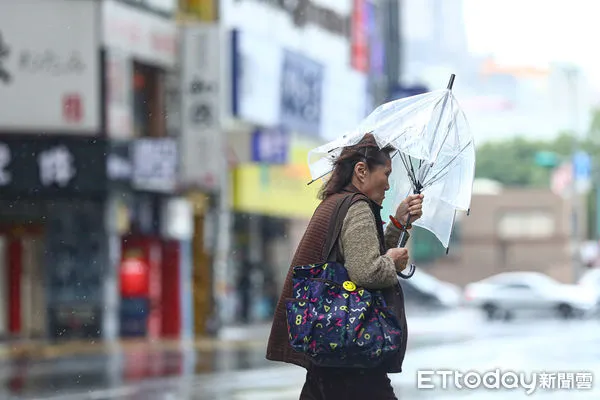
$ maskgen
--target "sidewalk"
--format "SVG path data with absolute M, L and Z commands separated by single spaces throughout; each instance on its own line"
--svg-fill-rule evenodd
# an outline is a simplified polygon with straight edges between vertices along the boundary
M 133 351 L 137 349 L 164 351 L 190 349 L 202 352 L 209 352 L 217 350 L 232 350 L 253 348 L 257 349 L 265 346 L 271 329 L 271 322 L 257 324 L 223 327 L 216 338 L 207 337 L 186 341 L 175 339 L 150 340 L 146 339 L 120 339 L 114 342 L 109 342 L 89 340 L 73 340 L 56 343 L 40 340 L 20 340 L 0 342 L 0 361 L 10 359 L 29 358 L 48 359 L 68 356 L 102 354 L 126 351 Z M 471 311 L 460 309 L 433 314 L 408 314 L 409 347 L 415 347 L 466 340 L 470 338 L 477 322 Z
M 240 336 L 236 334 L 225 333 L 225 338 L 216 338 L 204 337 L 191 340 L 169 339 L 161 339 L 157 340 L 141 338 L 129 339 L 119 339 L 112 342 L 92 340 L 72 340 L 61 342 L 51 342 L 44 340 L 12 341 L 0 342 L 0 363 L 4 360 L 24 358 L 47 359 L 69 356 L 84 355 L 107 354 L 125 351 L 145 350 L 150 351 L 155 350 L 159 351 L 194 350 L 202 352 L 208 352 L 220 349 L 239 349 L 263 346 L 266 340 L 258 336 L 252 338 Z

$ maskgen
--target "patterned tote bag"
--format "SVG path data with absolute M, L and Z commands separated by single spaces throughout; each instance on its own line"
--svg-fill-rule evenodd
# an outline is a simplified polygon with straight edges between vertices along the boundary
M 338 204 L 336 217 L 332 219 L 332 224 L 329 228 L 328 241 L 325 246 L 327 256 L 324 262 L 315 264 L 295 266 L 293 270 L 293 297 L 287 301 L 286 306 L 289 341 L 294 350 L 309 355 L 314 364 L 325 367 L 371 368 L 381 364 L 386 358 L 399 350 L 402 340 L 401 325 L 395 316 L 388 308 L 381 291 L 361 288 L 351 281 L 338 253 L 337 244 L 343 221 L 352 201 L 353 196 L 344 196 Z

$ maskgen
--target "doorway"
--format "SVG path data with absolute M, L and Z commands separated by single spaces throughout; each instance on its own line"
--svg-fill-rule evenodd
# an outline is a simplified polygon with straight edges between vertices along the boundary
M 19 225 L 14 225 L 0 230 L 0 299 L 2 303 L 0 314 L 0 337 L 11 338 L 41 338 L 45 336 L 46 330 L 46 317 L 45 280 L 44 271 L 42 226 L 26 227 Z

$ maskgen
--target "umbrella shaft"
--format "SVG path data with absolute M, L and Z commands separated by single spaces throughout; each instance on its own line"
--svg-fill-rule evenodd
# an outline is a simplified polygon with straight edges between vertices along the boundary
M 400 237 L 398 244 L 398 247 L 402 248 L 405 247 L 408 240 L 408 234 L 406 230 L 403 230 Z
M 409 237 L 408 238 L 408 233 L 407 228 L 410 224 L 412 215 L 409 214 L 405 225 L 404 228 L 401 233 L 398 244 L 398 247 L 402 248 L 405 247 Z M 421 185 L 417 183 L 417 187 L 413 189 L 413 194 L 420 194 L 422 189 Z

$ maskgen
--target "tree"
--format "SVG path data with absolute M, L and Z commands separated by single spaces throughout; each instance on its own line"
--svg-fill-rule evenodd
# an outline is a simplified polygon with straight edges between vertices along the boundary
M 548 186 L 552 168 L 544 168 L 536 163 L 536 155 L 542 152 L 555 154 L 559 163 L 568 161 L 574 149 L 574 139 L 572 134 L 568 132 L 561 132 L 555 139 L 546 141 L 525 139 L 520 137 L 515 137 L 505 140 L 486 143 L 478 148 L 476 154 L 476 177 L 496 180 L 507 186 L 528 186 L 541 187 Z M 589 153 L 596 165 L 600 162 L 600 113 L 597 121 L 599 125 L 597 134 L 589 134 L 585 139 L 580 140 L 579 147 Z M 590 132 L 595 128 L 591 127 Z

